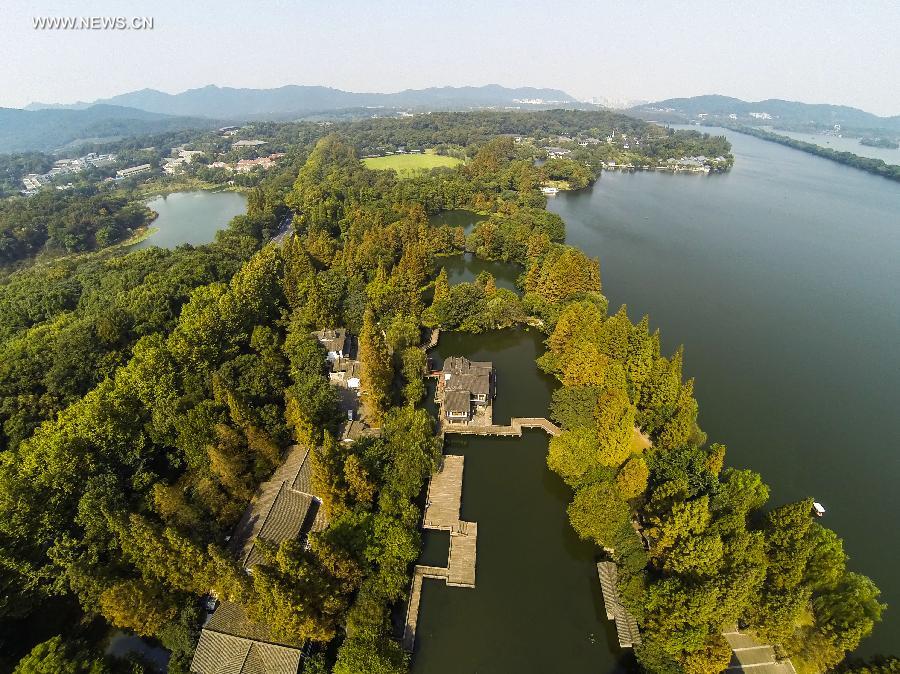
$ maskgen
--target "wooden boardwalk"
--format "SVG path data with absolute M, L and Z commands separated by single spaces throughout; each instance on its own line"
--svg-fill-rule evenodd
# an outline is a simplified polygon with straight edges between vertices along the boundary
M 550 436 L 557 436 L 561 433 L 561 429 L 546 418 L 523 418 L 513 417 L 508 425 L 500 425 L 452 424 L 443 422 L 442 429 L 445 434 L 482 435 L 505 436 L 521 436 L 524 428 L 537 428 L 545 430 Z
M 445 530 L 452 531 L 457 527 L 460 520 L 462 484 L 464 463 L 464 457 L 456 455 L 445 455 L 439 470 L 433 474 L 429 482 L 423 526 L 427 529 Z
M 445 455 L 439 470 L 434 473 L 429 483 L 427 499 L 423 523 L 423 529 L 450 531 L 450 542 L 447 567 L 415 565 L 407 609 L 402 645 L 405 650 L 412 652 L 414 647 L 423 580 L 429 578 L 445 581 L 448 586 L 474 588 L 476 573 L 477 537 L 477 523 L 460 520 L 464 456 Z
M 475 588 L 477 542 L 477 523 L 459 521 L 456 532 L 451 532 L 448 565 L 448 576 L 446 582 L 448 586 Z

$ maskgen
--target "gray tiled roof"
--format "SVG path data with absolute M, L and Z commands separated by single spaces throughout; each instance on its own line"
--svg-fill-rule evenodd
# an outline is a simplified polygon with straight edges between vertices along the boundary
M 453 390 L 445 392 L 444 401 L 444 409 L 446 413 L 469 412 L 471 395 L 468 390 Z
M 203 628 L 189 671 L 194 674 L 297 674 L 302 657 L 299 649 L 276 644 L 264 643 Z
M 445 391 L 468 391 L 474 395 L 482 394 L 486 396 L 490 395 L 491 379 L 491 374 L 493 367 L 491 362 L 470 361 L 463 357 L 450 357 L 445 360 L 443 368 Z
M 312 495 L 292 489 L 289 483 L 285 480 L 259 531 L 257 538 L 277 546 L 284 541 L 296 540 L 303 529 L 312 508 L 318 507 L 318 503 Z M 263 561 L 263 556 L 255 542 L 243 564 L 246 568 Z
M 343 328 L 326 329 L 315 331 L 311 334 L 329 351 L 338 352 L 343 352 L 346 341 L 346 330 Z
M 240 605 L 232 602 L 222 601 L 217 607 L 204 627 L 204 631 L 210 631 L 242 638 L 285 646 L 298 647 L 302 644 L 298 641 L 294 642 L 287 640 L 274 638 L 267 626 L 250 619 Z
M 292 489 L 309 494 L 313 494 L 312 481 L 312 473 L 313 473 L 311 452 L 307 450 L 306 454 L 303 458 L 299 469 L 291 485 Z

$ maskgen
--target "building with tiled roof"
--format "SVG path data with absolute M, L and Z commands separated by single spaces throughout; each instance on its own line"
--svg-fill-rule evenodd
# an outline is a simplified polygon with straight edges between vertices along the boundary
M 450 421 L 466 421 L 471 418 L 472 406 L 485 406 L 489 404 L 494 395 L 494 379 L 492 362 L 471 361 L 464 357 L 455 356 L 445 359 L 440 383 L 444 416 Z
M 345 328 L 338 328 L 334 329 L 323 329 L 315 331 L 311 333 L 323 346 L 327 352 L 327 360 L 334 361 L 347 355 L 349 351 L 347 341 L 347 334 Z
M 265 626 L 249 619 L 237 604 L 222 602 L 209 619 L 202 631 L 190 668 L 191 674 L 297 674 L 302 658 L 302 644 L 274 638 Z
M 285 541 L 302 540 L 308 535 L 325 529 L 328 523 L 320 500 L 313 493 L 314 474 L 312 452 L 307 448 L 296 445 L 289 449 L 287 455 L 270 480 L 262 484 L 237 527 L 231 541 L 232 551 L 249 572 L 254 565 L 265 562 L 260 540 L 275 546 Z M 190 669 L 192 674 L 297 674 L 302 658 L 302 643 L 275 638 L 266 625 L 251 620 L 237 603 L 221 602 L 203 627 Z

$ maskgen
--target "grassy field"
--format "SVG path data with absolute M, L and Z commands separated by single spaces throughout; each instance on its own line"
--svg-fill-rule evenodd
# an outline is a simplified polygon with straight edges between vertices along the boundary
M 408 177 L 420 171 L 440 167 L 447 167 L 452 168 L 462 162 L 457 158 L 435 154 L 429 150 L 422 154 L 404 154 L 362 159 L 367 168 L 379 170 L 393 169 L 402 177 Z

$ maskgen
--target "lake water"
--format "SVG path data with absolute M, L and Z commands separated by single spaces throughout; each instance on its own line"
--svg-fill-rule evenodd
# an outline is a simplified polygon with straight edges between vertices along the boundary
M 600 258 L 604 290 L 614 311 L 625 302 L 633 320 L 648 313 L 668 352 L 684 343 L 686 375 L 695 377 L 701 425 L 712 440 L 727 443 L 729 464 L 758 470 L 771 488 L 773 505 L 812 496 L 828 508 L 823 522 L 843 537 L 851 568 L 874 578 L 890 608 L 872 636 L 863 642 L 860 653 L 895 652 L 900 640 L 900 524 L 900 413 L 900 185 L 818 157 L 738 133 L 726 132 L 737 160 L 731 173 L 707 176 L 606 172 L 593 188 L 551 198 L 548 207 L 567 222 L 567 241 Z M 722 129 L 701 129 L 722 135 Z
M 440 212 L 429 217 L 429 221 L 433 226 L 443 225 L 447 225 L 451 227 L 462 227 L 467 235 L 470 233 L 478 222 L 486 220 L 488 216 L 462 209 L 454 209 Z
M 458 255 L 438 258 L 435 264 L 439 267 L 444 267 L 447 271 L 449 284 L 454 284 L 464 282 L 473 282 L 482 271 L 490 272 L 495 278 L 496 286 L 519 292 L 515 285 L 516 279 L 523 273 L 523 268 L 513 263 L 491 262 L 479 259 L 468 253 L 462 256 Z
M 158 645 L 153 645 L 149 641 L 134 634 L 119 630 L 115 630 L 110 636 L 104 653 L 120 659 L 125 659 L 133 655 L 139 656 L 143 660 L 148 663 L 158 672 L 163 672 L 167 670 L 170 654 L 167 650 Z
M 889 164 L 900 165 L 900 149 L 882 148 L 872 147 L 860 144 L 858 138 L 841 137 L 818 133 L 806 133 L 787 131 L 766 127 L 769 131 L 799 140 L 843 152 L 850 152 L 863 157 L 881 159 Z
M 450 437 L 444 452 L 465 455 L 462 507 L 462 519 L 478 523 L 477 575 L 475 589 L 448 587 L 439 581 L 424 581 L 412 672 L 432 674 L 480 673 L 625 672 L 632 657 L 609 645 L 614 642 L 614 627 L 605 617 L 595 565 L 596 547 L 578 540 L 565 515 L 572 491 L 546 467 L 547 437 L 542 431 L 527 431 L 522 438 Z M 543 351 L 542 334 L 533 330 L 494 332 L 478 335 L 442 333 L 438 347 L 429 353 L 437 368 L 447 356 L 461 354 L 473 359 L 493 361 L 497 373 L 498 393 L 493 411 L 496 423 L 508 423 L 511 416 L 545 416 L 555 381 L 538 370 L 533 361 Z M 438 532 L 427 532 L 421 563 L 446 564 L 448 536 Z
M 151 226 L 160 229 L 147 239 L 133 246 L 132 251 L 153 246 L 172 248 L 182 244 L 200 245 L 213 241 L 216 231 L 225 228 L 234 216 L 246 213 L 247 201 L 245 195 L 235 192 L 221 192 L 196 191 L 175 193 L 155 198 L 146 205 L 159 214 Z

